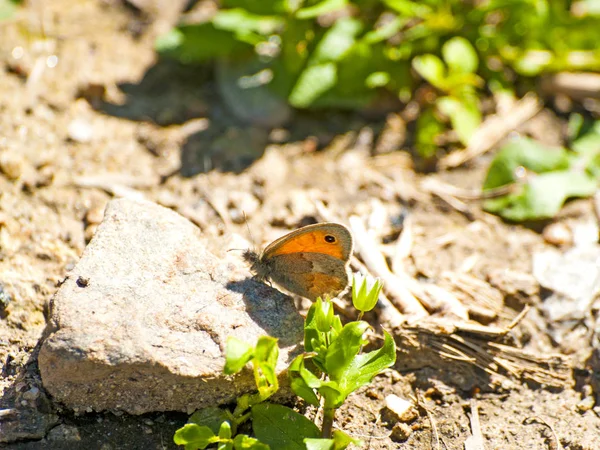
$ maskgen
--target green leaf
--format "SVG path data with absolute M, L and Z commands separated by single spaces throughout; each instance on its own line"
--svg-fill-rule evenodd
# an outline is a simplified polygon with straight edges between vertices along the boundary
M 374 72 L 369 75 L 365 80 L 365 84 L 368 88 L 373 89 L 379 87 L 383 87 L 387 85 L 390 81 L 390 75 L 388 72 L 380 71 L 378 72 Z
M 512 141 L 502 147 L 492 162 L 489 169 L 483 186 L 483 190 L 488 190 L 514 183 L 517 179 L 517 170 L 520 166 L 537 174 L 556 170 L 563 170 L 569 168 L 569 158 L 566 150 L 562 148 L 550 148 L 531 139 L 527 138 L 520 138 Z
M 177 430 L 174 436 L 174 443 L 178 445 L 184 445 L 186 450 L 203 449 L 213 443 L 219 442 L 219 437 L 216 436 L 208 426 L 200 426 L 196 424 L 188 424 Z
M 360 447 L 363 443 L 359 440 L 352 438 L 347 434 L 339 430 L 335 430 L 333 433 L 333 439 L 318 439 L 308 438 L 304 440 L 307 450 L 343 450 L 347 448 L 350 443 Z
M 318 65 L 327 62 L 335 62 L 340 61 L 356 42 L 356 37 L 362 29 L 362 25 L 360 21 L 352 18 L 343 18 L 337 20 L 333 26 L 325 33 L 317 45 L 309 60 L 309 65 Z
M 430 54 L 426 54 L 424 55 L 416 56 L 412 61 L 412 66 L 416 72 L 433 86 L 441 90 L 446 90 L 446 85 L 445 79 L 446 77 L 446 69 L 441 59 L 434 55 Z
M 272 0 L 268 1 L 260 0 L 223 0 L 219 3 L 221 8 L 240 8 L 254 14 L 261 15 L 273 15 L 286 13 L 290 11 L 290 0 Z
M 445 127 L 437 118 L 432 108 L 426 108 L 420 115 L 417 120 L 416 129 L 416 147 L 420 156 L 424 158 L 432 158 L 436 156 L 438 150 L 438 146 L 436 141 L 438 136 L 444 131 Z
M 198 410 L 191 415 L 188 421 L 190 423 L 194 423 L 201 426 L 207 426 L 216 434 L 218 434 L 222 423 L 226 421 L 230 423 L 230 424 L 234 422 L 231 414 L 228 410 L 213 406 L 214 407 L 209 407 Z M 232 431 L 235 433 L 235 429 Z
M 400 29 L 406 25 L 410 20 L 409 18 L 405 17 L 396 17 L 390 21 L 385 23 L 380 27 L 369 31 L 363 36 L 362 40 L 366 43 L 372 45 L 386 40 L 390 38 L 400 31 Z
M 409 17 L 423 17 L 431 12 L 431 7 L 425 5 L 421 2 L 417 2 L 408 0 L 383 0 L 383 3 L 391 9 L 397 12 L 402 16 Z
M 270 448 L 269 446 L 261 442 L 257 439 L 250 437 L 246 435 L 241 434 L 236 436 L 233 442 L 235 450 L 269 450 Z
M 338 382 L 339 388 L 341 393 L 345 398 L 351 393 L 362 386 L 370 382 L 372 378 L 394 364 L 396 359 L 396 347 L 393 339 L 390 334 L 384 330 L 384 344 L 380 349 L 364 354 L 357 355 L 347 363 L 342 365 L 341 370 L 336 370 L 335 377 L 330 374 L 331 378 Z M 351 350 L 347 353 L 351 354 L 354 350 Z M 351 334 L 354 336 L 356 331 Z M 356 340 L 356 337 L 351 338 Z
M 471 138 L 481 123 L 481 114 L 477 102 L 470 99 L 452 97 L 451 96 L 439 98 L 436 103 L 441 112 L 449 117 L 453 128 L 457 134 L 462 144 L 466 146 L 469 144 Z
M 346 0 L 324 0 L 311 6 L 299 9 L 296 13 L 296 17 L 299 19 L 309 19 L 317 17 L 340 10 L 346 7 L 349 2 Z
M 344 450 L 351 443 L 359 447 L 363 444 L 360 440 L 352 438 L 346 433 L 340 430 L 334 430 L 333 433 L 334 446 L 334 450 Z
M 212 22 L 217 29 L 226 30 L 241 35 L 253 32 L 264 35 L 268 35 L 273 33 L 283 26 L 284 22 L 282 18 L 275 16 L 266 16 L 253 14 L 243 9 L 229 9 L 225 10 L 219 10 L 212 19 Z
M 225 440 L 226 439 L 231 439 L 232 435 L 232 431 L 230 423 L 226 421 L 221 424 L 218 435 L 221 439 Z
M 498 199 L 490 199 L 484 203 L 484 209 L 490 212 L 497 213 L 507 220 L 516 221 L 534 220 L 554 217 L 568 198 L 589 196 L 596 192 L 599 183 L 587 173 L 566 170 L 550 172 L 532 176 L 520 190 Z
M 305 447 L 303 442 L 304 438 L 314 438 L 319 437 L 320 432 L 317 426 L 311 421 L 302 415 L 285 406 L 274 404 L 262 403 L 252 407 L 253 427 L 254 433 L 259 440 L 274 449 L 281 450 L 304 450 Z
M 224 373 L 229 375 L 239 372 L 254 356 L 254 349 L 251 345 L 232 336 L 230 336 L 227 341 L 226 348 L 226 360 L 224 368 Z
M 328 350 L 325 363 L 326 372 L 332 380 L 339 382 L 344 375 L 365 342 L 363 335 L 369 327 L 369 324 L 363 321 L 355 321 L 346 324 L 337 338 L 331 345 Z
M 279 349 L 277 345 L 277 339 L 270 336 L 262 336 L 258 339 L 254 353 L 254 357 L 258 362 L 268 364 L 274 368 L 277 362 L 278 357 L 279 353 Z
M 217 450 L 234 450 L 233 441 L 229 440 L 225 442 L 219 442 L 217 448 Z
M 337 81 L 337 70 L 334 63 L 326 63 L 318 65 L 311 66 L 304 70 L 293 88 L 288 98 L 291 105 L 298 108 L 308 108 L 318 97 L 322 95 L 334 86 Z
M 278 382 L 276 370 L 276 366 L 279 353 L 279 349 L 277 345 L 277 339 L 269 336 L 261 336 L 258 341 L 255 350 L 253 363 L 257 365 L 260 370 L 260 374 L 257 381 L 257 385 L 262 402 L 278 390 Z
M 462 37 L 454 37 L 445 43 L 442 47 L 442 51 L 443 59 L 451 72 L 460 73 L 473 73 L 477 70 L 479 59 L 476 51 L 469 41 Z
M 295 358 L 288 368 L 288 373 L 291 381 L 290 385 L 294 393 L 303 399 L 308 403 L 314 406 L 319 406 L 319 400 L 313 389 L 320 385 L 320 381 L 319 378 L 307 369 L 305 367 L 304 355 L 300 355 Z
M 334 450 L 334 439 L 316 438 L 305 438 L 304 442 L 306 446 L 306 450 Z
M 600 150 L 600 121 L 596 121 L 591 124 L 582 123 L 580 126 L 579 132 L 577 137 L 572 144 L 571 148 L 578 153 L 597 154 Z
M 221 57 L 233 57 L 253 52 L 253 46 L 245 42 L 238 40 L 234 33 L 226 30 L 217 29 L 211 22 L 195 25 L 183 25 L 157 38 L 155 45 L 156 50 L 163 55 L 174 58 L 186 64 L 192 64 L 212 60 Z
M 340 388 L 338 383 L 334 381 L 329 381 L 327 382 L 322 382 L 318 389 L 318 391 L 323 398 L 324 402 L 323 403 L 324 408 L 330 409 L 334 409 L 340 407 L 346 399 L 347 394 L 343 393 Z

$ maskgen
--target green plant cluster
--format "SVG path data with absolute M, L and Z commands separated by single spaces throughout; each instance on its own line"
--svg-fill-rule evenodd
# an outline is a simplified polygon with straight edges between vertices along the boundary
M 513 187 L 504 195 L 486 200 L 483 205 L 485 209 L 513 222 L 521 221 L 547 219 L 556 215 L 566 200 L 573 197 L 588 197 L 597 191 L 600 178 L 600 121 L 586 122 L 580 114 L 572 114 L 569 121 L 570 150 L 560 147 L 552 148 L 527 138 L 516 139 L 501 148 L 490 165 L 483 187 L 484 192 L 508 186 Z
M 188 64 L 222 59 L 259 61 L 264 68 L 261 80 L 267 80 L 271 89 L 296 108 L 361 108 L 374 101 L 383 89 L 405 100 L 409 100 L 421 76 L 437 89 L 439 97 L 421 114 L 417 128 L 417 148 L 426 157 L 435 151 L 435 136 L 445 129 L 447 119 L 464 145 L 480 121 L 479 97 L 487 89 L 514 88 L 514 74 L 529 77 L 556 71 L 600 70 L 600 28 L 598 24 L 599 9 L 593 0 L 491 0 L 478 2 L 456 0 L 222 0 L 220 9 L 208 20 L 199 24 L 183 24 L 157 40 L 157 50 Z
M 365 353 L 362 346 L 367 343 L 363 337 L 369 326 L 366 322 L 359 320 L 342 325 L 340 318 L 334 314 L 332 301 L 319 299 L 310 308 L 304 326 L 304 340 L 305 352 L 294 360 L 288 369 L 292 390 L 309 404 L 323 408 L 323 423 L 321 429 L 312 421 L 287 406 L 265 402 L 278 390 L 279 386 L 275 369 L 279 352 L 276 339 L 268 336 L 262 336 L 254 347 L 235 338 L 230 338 L 227 343 L 225 373 L 233 375 L 249 364 L 252 368 L 257 392 L 240 396 L 234 411 L 216 407 L 205 408 L 194 413 L 187 424 L 176 432 L 174 439 L 176 444 L 185 446 L 186 450 L 204 449 L 212 445 L 221 450 L 263 450 L 267 449 L 288 450 L 302 449 L 311 450 L 344 450 L 350 443 L 361 444 L 341 430 L 332 430 L 335 412 L 344 402 L 350 393 L 367 384 L 379 373 L 394 364 L 396 356 L 395 342 L 385 331 L 384 344 L 380 349 Z M 354 280 L 353 285 L 353 303 L 361 314 L 375 307 L 381 286 L 378 281 L 369 287 L 366 279 L 358 283 Z M 251 421 L 253 436 L 238 432 L 240 426 Z

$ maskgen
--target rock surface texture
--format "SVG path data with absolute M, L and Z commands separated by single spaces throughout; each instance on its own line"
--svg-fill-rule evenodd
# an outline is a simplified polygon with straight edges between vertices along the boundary
M 238 395 L 253 389 L 253 380 L 249 369 L 234 377 L 223 376 L 224 354 L 227 337 L 232 335 L 253 344 L 259 336 L 267 334 L 278 338 L 281 351 L 278 365 L 282 371 L 300 349 L 298 345 L 302 339 L 302 320 L 290 298 L 264 285 L 245 279 L 233 280 L 237 267 L 220 260 L 204 248 L 199 229 L 177 213 L 152 203 L 118 199 L 108 204 L 104 219 L 76 267 L 69 274 L 51 302 L 49 322 L 39 356 L 39 367 L 44 386 L 54 399 L 77 412 L 117 410 L 138 414 L 154 411 L 191 411 L 204 406 L 230 402 Z

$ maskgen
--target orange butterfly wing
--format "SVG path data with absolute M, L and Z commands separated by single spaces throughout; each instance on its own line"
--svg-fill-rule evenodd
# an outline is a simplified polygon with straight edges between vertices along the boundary
M 348 230 L 342 225 L 331 223 L 321 224 L 309 225 L 282 237 L 275 241 L 266 248 L 263 254 L 263 259 L 268 259 L 272 257 L 281 255 L 306 252 L 311 253 L 319 253 L 329 255 L 344 261 L 348 260 L 352 252 L 352 239 Z M 333 238 L 333 242 L 328 241 Z

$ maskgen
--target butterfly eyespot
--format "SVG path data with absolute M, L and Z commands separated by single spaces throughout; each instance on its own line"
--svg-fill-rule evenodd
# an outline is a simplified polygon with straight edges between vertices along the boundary
M 334 243 L 336 242 L 336 238 L 334 236 L 330 235 L 326 235 L 324 238 L 327 243 Z

